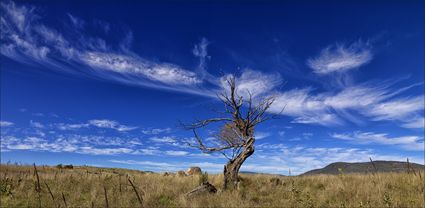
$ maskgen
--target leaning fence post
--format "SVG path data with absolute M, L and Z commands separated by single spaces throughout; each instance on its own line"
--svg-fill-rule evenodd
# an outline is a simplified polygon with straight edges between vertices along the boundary
M 372 159 L 371 158 L 370 156 L 370 160 L 374 168 L 375 172 L 377 172 L 377 168 L 374 163 Z
M 34 175 L 36 176 L 37 182 L 35 188 L 35 189 L 38 194 L 38 199 L 39 207 L 41 208 L 41 189 L 39 177 L 37 169 L 35 163 L 33 164 L 34 168 Z
M 105 204 L 105 208 L 109 208 L 109 205 L 107 195 L 106 187 L 104 185 L 104 190 Z
M 140 196 L 136 188 L 133 183 L 130 179 L 129 177 L 128 180 L 133 189 L 140 204 L 140 207 L 143 208 L 143 200 Z
M 62 193 L 62 198 L 64 202 L 65 206 L 65 208 L 69 207 L 68 206 L 64 195 L 62 191 L 61 195 Z

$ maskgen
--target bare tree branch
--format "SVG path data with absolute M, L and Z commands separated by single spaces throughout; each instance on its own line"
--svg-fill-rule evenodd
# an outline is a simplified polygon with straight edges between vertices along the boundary
M 237 148 L 243 146 L 240 144 L 234 144 L 226 146 L 218 147 L 206 147 L 203 142 L 201 138 L 200 138 L 196 132 L 196 130 L 193 130 L 195 138 L 197 141 L 198 145 L 193 145 L 189 143 L 188 142 L 189 146 L 197 148 L 201 150 L 205 153 L 209 153 L 226 150 L 228 149 Z
M 191 124 L 186 124 L 182 123 L 180 124 L 184 129 L 189 130 L 200 128 L 206 126 L 211 123 L 225 121 L 232 121 L 232 119 L 230 118 L 213 118 L 211 119 L 201 120 Z

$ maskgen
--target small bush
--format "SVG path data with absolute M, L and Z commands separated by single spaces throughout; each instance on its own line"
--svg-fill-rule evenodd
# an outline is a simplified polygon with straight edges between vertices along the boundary
M 199 182 L 198 180 L 199 185 L 201 185 L 206 182 L 208 182 L 208 174 L 209 173 L 205 172 L 199 175 Z
M 159 204 L 162 206 L 168 206 L 173 205 L 173 199 L 169 196 L 161 195 L 158 199 Z
M 392 201 L 390 196 L 388 192 L 384 192 L 383 201 L 387 208 L 388 207 L 392 207 Z
M 61 169 L 63 168 L 63 165 L 62 164 L 58 164 L 57 166 L 56 164 L 56 168 Z
M 69 165 L 65 165 L 64 168 L 67 169 L 73 169 L 73 165 L 71 164 Z
M 11 193 L 12 187 L 12 181 L 7 179 L 5 180 L 1 180 L 0 185 L 0 191 L 1 195 L 5 195 L 7 196 L 12 195 L 12 191 Z

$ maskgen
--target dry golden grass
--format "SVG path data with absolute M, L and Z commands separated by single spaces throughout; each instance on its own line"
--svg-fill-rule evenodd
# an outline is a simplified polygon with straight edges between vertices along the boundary
M 181 177 L 174 175 L 164 176 L 160 174 L 120 169 L 110 169 L 87 167 L 74 167 L 74 169 L 58 169 L 54 167 L 37 167 L 39 176 L 41 191 L 37 192 L 37 179 L 32 166 L 1 165 L 1 181 L 0 185 L 1 197 L 1 207 L 106 207 L 105 189 L 109 207 L 141 207 L 140 203 L 136 194 L 128 179 L 132 181 L 141 199 L 143 207 L 424 207 L 424 173 L 418 174 L 394 173 L 330 175 L 304 176 L 289 177 L 266 175 L 241 175 L 242 179 L 239 191 L 220 192 L 214 195 L 203 195 L 187 199 L 184 195 L 198 185 L 198 176 Z M 209 175 L 209 181 L 218 188 L 222 187 L 222 175 Z M 269 181 L 273 178 L 279 178 L 281 183 L 277 184 Z

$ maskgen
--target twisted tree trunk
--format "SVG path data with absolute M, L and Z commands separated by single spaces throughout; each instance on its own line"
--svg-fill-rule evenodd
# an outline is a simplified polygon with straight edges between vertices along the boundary
M 224 189 L 236 189 L 238 185 L 239 179 L 238 175 L 240 168 L 246 159 L 251 156 L 254 152 L 254 145 L 255 139 L 252 137 L 250 137 L 244 147 L 243 151 L 233 159 L 228 162 L 224 167 Z

